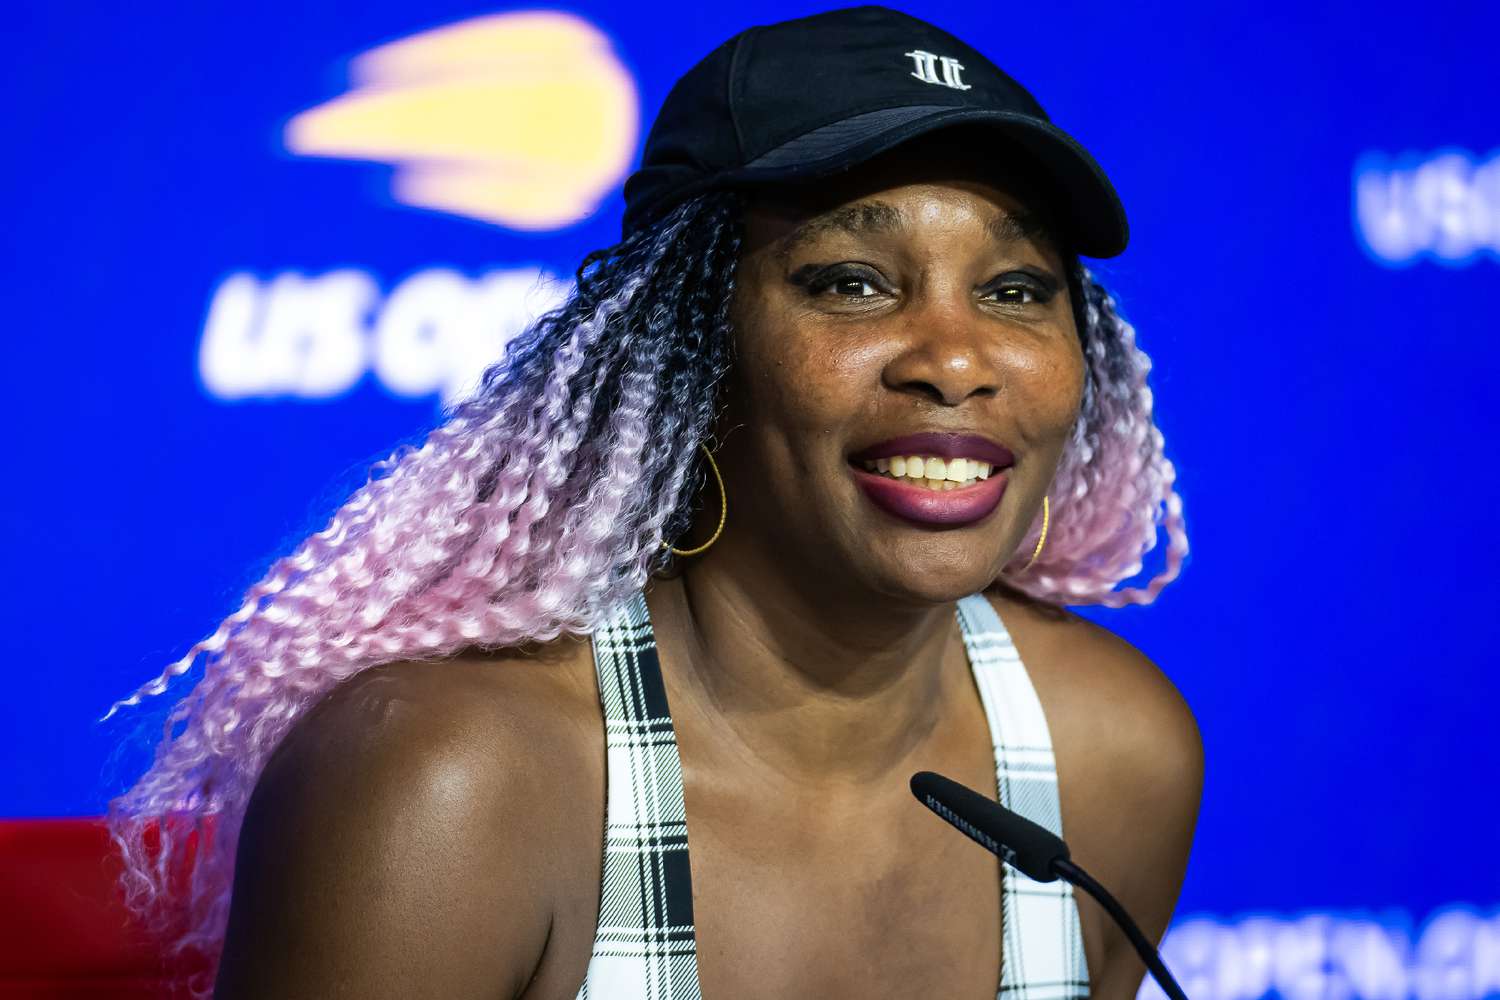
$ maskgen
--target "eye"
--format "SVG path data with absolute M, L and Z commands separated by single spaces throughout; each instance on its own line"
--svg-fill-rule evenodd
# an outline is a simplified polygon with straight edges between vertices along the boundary
M 1037 300 L 1034 290 L 1022 285 L 1010 285 L 994 290 L 997 300 L 1009 304 L 1029 304 Z
M 995 301 L 1008 305 L 1021 305 L 1044 304 L 1050 301 L 1056 293 L 1056 287 L 1054 283 L 1040 276 L 1025 272 L 1012 272 L 999 277 L 982 291 L 982 295 L 995 297 Z
M 841 265 L 814 271 L 810 274 L 802 273 L 792 275 L 793 283 L 801 285 L 809 296 L 818 297 L 831 290 L 835 299 L 858 300 L 874 298 L 885 290 L 885 284 L 869 268 Z
M 839 295 L 858 298 L 862 298 L 878 293 L 871 283 L 860 278 L 844 277 L 833 280 L 829 285 Z

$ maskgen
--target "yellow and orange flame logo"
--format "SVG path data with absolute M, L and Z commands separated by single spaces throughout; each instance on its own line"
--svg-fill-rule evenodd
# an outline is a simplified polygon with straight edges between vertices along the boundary
M 382 161 L 396 165 L 392 196 L 402 203 L 474 218 L 520 230 L 553 230 L 589 217 L 629 168 L 640 124 L 635 82 L 602 32 L 577 16 L 557 11 L 524 11 L 481 16 L 414 35 L 365 52 L 351 62 L 351 91 L 291 118 L 283 137 L 288 150 L 301 155 Z

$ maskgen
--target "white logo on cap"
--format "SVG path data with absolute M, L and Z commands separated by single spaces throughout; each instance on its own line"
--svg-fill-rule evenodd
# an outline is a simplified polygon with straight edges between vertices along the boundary
M 926 83 L 941 85 L 960 90 L 969 90 L 971 86 L 962 82 L 960 74 L 965 67 L 952 57 L 941 56 L 922 50 L 915 50 L 903 54 L 914 60 L 915 68 L 911 75 Z M 939 62 L 941 66 L 941 78 L 937 72 Z

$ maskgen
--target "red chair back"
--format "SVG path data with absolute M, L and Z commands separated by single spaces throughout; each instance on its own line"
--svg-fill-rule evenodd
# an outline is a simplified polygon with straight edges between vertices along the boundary
M 208 963 L 200 956 L 170 960 L 162 943 L 149 937 L 126 909 L 118 883 L 122 865 L 101 819 L 0 819 L 0 998 L 38 1000 L 186 1000 L 189 975 L 206 982 Z

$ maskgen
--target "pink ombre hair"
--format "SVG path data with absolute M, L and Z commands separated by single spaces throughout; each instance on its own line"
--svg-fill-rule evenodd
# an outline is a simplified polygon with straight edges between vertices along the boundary
M 1080 415 L 1049 490 L 1051 517 L 1042 551 L 1025 572 L 1011 572 L 1028 561 L 1043 528 L 1039 517 L 1003 574 L 1009 585 L 1042 600 L 1061 605 L 1095 604 L 1110 607 L 1151 603 L 1180 572 L 1188 550 L 1181 498 L 1174 489 L 1175 468 L 1164 452 L 1164 437 L 1153 421 L 1153 394 L 1146 381 L 1152 360 L 1137 347 L 1134 328 L 1119 315 L 1113 297 L 1082 267 L 1077 269 L 1084 315 L 1080 326 L 1088 371 Z M 1144 556 L 1157 545 L 1158 526 L 1166 532 L 1164 567 L 1143 586 L 1115 589 L 1120 582 L 1142 572 Z
M 513 341 L 471 398 L 456 406 L 419 446 L 399 448 L 333 515 L 327 526 L 277 561 L 214 632 L 109 712 L 161 694 L 202 657 L 203 678 L 172 708 L 150 768 L 110 806 L 110 829 L 125 859 L 127 899 L 186 946 L 217 954 L 227 921 L 235 848 L 248 799 L 268 757 L 301 714 L 338 684 L 373 665 L 587 634 L 672 558 L 660 545 L 687 530 L 699 479 L 698 443 L 711 431 L 718 385 L 731 362 L 728 313 L 740 243 L 739 197 L 721 191 L 686 202 L 661 222 L 585 259 L 571 297 Z M 1081 415 L 1051 487 L 1052 521 L 1041 557 L 1023 572 L 1041 528 L 1040 517 L 1002 577 L 1012 587 L 1056 604 L 1148 604 L 1179 572 L 1187 545 L 1172 464 L 1165 458 L 1146 379 L 1151 364 L 1107 293 L 1082 268 L 1074 268 L 1088 371 Z M 1163 524 L 1168 538 L 1165 568 L 1142 589 L 1114 589 L 1139 571 Z

